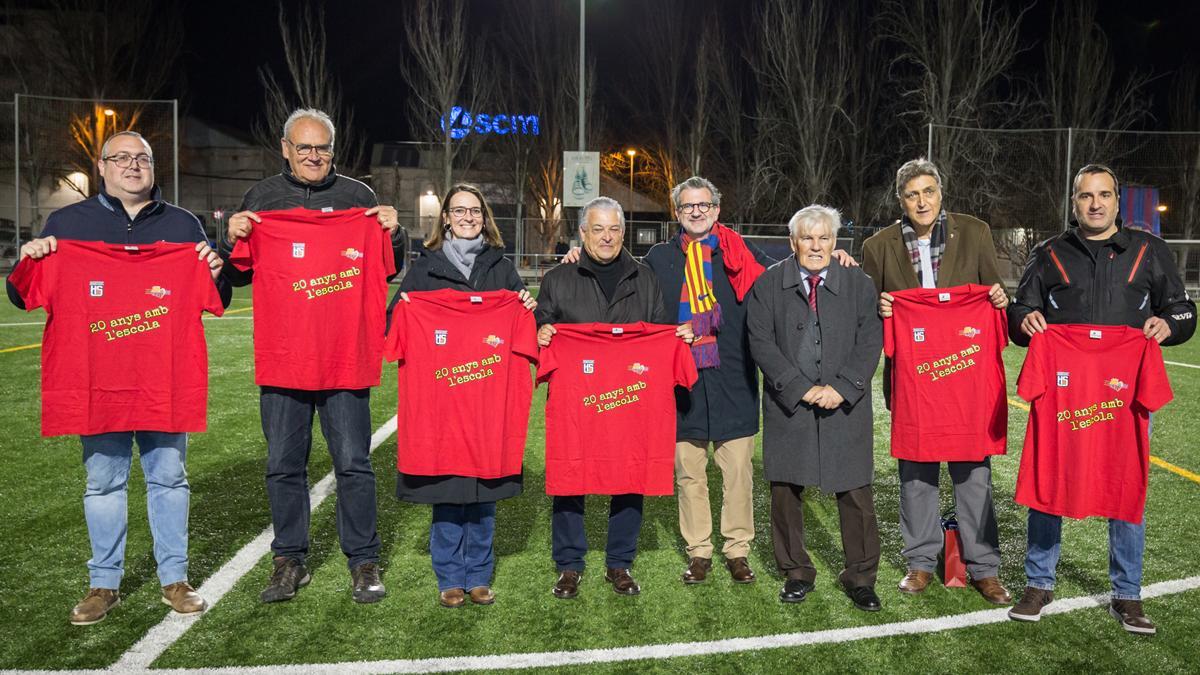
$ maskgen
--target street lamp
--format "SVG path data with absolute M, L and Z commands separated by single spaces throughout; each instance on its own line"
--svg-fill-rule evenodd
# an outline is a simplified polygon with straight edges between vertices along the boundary
M 637 153 L 637 152 L 634 148 L 630 148 L 625 151 L 628 156 L 629 156 L 630 160 L 629 183 L 630 190 L 632 194 L 633 189 L 634 159 Z
M 1156 211 L 1160 213 L 1164 213 L 1168 211 L 1168 208 L 1166 204 L 1160 204 L 1156 206 Z
M 115 117 L 115 111 L 111 108 L 107 108 L 103 111 L 105 116 L 111 117 Z

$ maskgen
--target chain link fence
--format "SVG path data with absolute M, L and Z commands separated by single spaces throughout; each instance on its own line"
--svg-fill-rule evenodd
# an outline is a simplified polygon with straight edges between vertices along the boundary
M 1160 132 L 1081 129 L 984 129 L 928 125 L 928 156 L 943 172 L 946 209 L 976 215 L 991 224 L 1000 257 L 1011 264 L 1006 275 L 1016 280 L 1032 248 L 1040 241 L 1070 227 L 1072 179 L 1080 167 L 1090 163 L 1105 164 L 1115 171 L 1121 186 L 1121 214 L 1126 225 L 1153 231 L 1168 240 L 1185 240 L 1171 246 L 1190 286 L 1197 284 L 1198 264 L 1195 246 L 1184 242 L 1200 238 L 1200 132 Z

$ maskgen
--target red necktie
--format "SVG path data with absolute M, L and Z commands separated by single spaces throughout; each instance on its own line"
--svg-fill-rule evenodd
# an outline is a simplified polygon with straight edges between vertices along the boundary
M 821 277 L 816 275 L 811 275 L 806 278 L 809 286 L 808 303 L 813 313 L 817 315 L 817 288 L 821 281 Z

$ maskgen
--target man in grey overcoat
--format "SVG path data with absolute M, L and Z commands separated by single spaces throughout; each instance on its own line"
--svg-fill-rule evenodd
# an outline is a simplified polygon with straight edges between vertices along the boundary
M 765 478 L 771 483 L 771 523 L 776 562 L 786 581 L 779 598 L 784 602 L 800 602 L 813 590 L 816 571 L 805 548 L 802 493 L 806 485 L 836 494 L 846 567 L 838 578 L 857 609 L 879 611 L 880 601 L 874 590 L 880 553 L 878 527 L 873 501 L 873 421 L 870 382 L 879 362 L 882 346 L 882 325 L 877 313 L 877 296 L 873 282 L 862 270 L 830 264 L 841 217 L 835 209 L 814 204 L 795 213 L 788 225 L 794 255 L 769 268 L 756 282 L 748 299 L 748 328 L 751 354 L 764 376 L 764 422 L 763 455 Z

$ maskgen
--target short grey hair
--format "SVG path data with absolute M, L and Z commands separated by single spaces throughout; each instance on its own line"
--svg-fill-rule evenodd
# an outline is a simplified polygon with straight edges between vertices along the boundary
M 922 156 L 903 164 L 898 170 L 896 176 L 895 189 L 897 198 L 903 200 L 903 188 L 912 180 L 921 176 L 930 176 L 935 179 L 939 190 L 943 190 L 943 185 L 939 170 L 935 164 Z
M 625 218 L 622 207 L 619 202 L 609 197 L 602 196 L 594 199 L 585 204 L 581 209 L 579 215 L 579 229 L 582 231 L 585 227 L 589 213 L 594 210 L 610 210 L 616 212 L 622 229 L 625 229 Z
M 117 138 L 125 136 L 132 137 L 140 140 L 145 147 L 147 153 L 153 158 L 153 153 L 150 145 L 146 139 L 140 133 L 130 130 L 126 130 L 114 134 L 108 137 L 104 142 L 101 149 L 100 158 L 103 159 L 109 156 L 109 148 L 112 141 Z
M 677 211 L 681 206 L 680 200 L 682 191 L 689 189 L 706 189 L 710 192 L 713 205 L 720 205 L 721 193 L 712 182 L 705 178 L 698 176 L 692 176 L 673 188 L 671 194 L 672 201 Z
M 836 236 L 841 224 L 841 214 L 836 208 L 815 204 L 799 209 L 788 222 L 789 236 L 794 239 L 806 232 L 823 225 L 829 228 L 831 236 Z
M 331 147 L 335 141 L 335 128 L 332 120 L 329 115 L 319 109 L 311 108 L 298 108 L 291 113 L 285 122 L 283 128 L 283 139 L 290 140 L 290 133 L 296 122 L 302 119 L 311 119 L 323 125 L 329 133 Z

